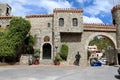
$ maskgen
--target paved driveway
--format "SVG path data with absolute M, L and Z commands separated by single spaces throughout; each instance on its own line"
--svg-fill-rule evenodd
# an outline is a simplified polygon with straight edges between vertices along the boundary
M 117 71 L 118 67 L 108 66 L 105 66 L 101 67 L 83 67 L 85 68 L 81 67 L 21 67 L 23 68 L 17 67 L 11 68 L 7 67 L 5 68 L 1 67 L 0 70 L 0 80 L 117 80 L 117 79 L 113 77 L 115 76 L 113 75 L 118 74 Z

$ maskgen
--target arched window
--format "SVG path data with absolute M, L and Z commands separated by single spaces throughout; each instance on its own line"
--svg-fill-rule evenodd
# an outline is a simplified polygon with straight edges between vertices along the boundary
M 64 24 L 64 19 L 63 18 L 59 18 L 59 26 L 63 26 Z
M 72 20 L 73 26 L 77 26 L 78 25 L 78 21 L 77 18 L 73 18 Z

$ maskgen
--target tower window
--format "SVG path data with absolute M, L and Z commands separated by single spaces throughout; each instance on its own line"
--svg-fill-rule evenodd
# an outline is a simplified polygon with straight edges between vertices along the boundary
M 6 13 L 7 17 L 9 14 L 9 8 L 7 6 Z
M 61 18 L 59 20 L 59 26 L 63 26 L 64 24 L 64 20 L 65 19 Z
M 48 23 L 48 27 L 50 27 L 50 23 Z
M 78 21 L 77 18 L 73 18 L 72 20 L 73 26 L 77 26 L 78 25 Z
M 113 21 L 114 26 L 116 23 L 114 18 Z

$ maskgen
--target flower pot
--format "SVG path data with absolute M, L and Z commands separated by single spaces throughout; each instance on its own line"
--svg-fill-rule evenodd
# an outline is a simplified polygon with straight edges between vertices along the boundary
M 38 60 L 35 60 L 34 63 L 36 65 L 40 64 L 39 63 Z
M 56 60 L 55 65 L 60 65 L 60 63 L 61 62 L 57 61 Z

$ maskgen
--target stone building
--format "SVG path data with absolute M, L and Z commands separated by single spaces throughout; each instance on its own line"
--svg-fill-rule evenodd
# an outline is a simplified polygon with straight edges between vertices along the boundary
M 11 9 L 12 9 L 8 4 L 4 4 L 0 3 L 0 16 L 9 16 L 11 13 Z
M 113 43 L 115 48 L 117 49 L 116 38 L 116 27 L 118 27 L 114 25 L 98 24 L 87 24 L 83 23 L 83 11 L 82 9 L 66 8 L 60 9 L 62 8 L 57 8 L 53 10 L 53 14 L 42 14 L 28 15 L 27 14 L 26 19 L 29 20 L 32 26 L 30 32 L 35 38 L 35 43 L 34 47 L 40 50 L 40 64 L 53 64 L 54 58 L 55 56 L 59 51 L 62 44 L 67 44 L 69 48 L 69 51 L 67 60 L 65 63 L 65 65 L 70 65 L 74 63 L 75 59 L 75 55 L 79 52 L 81 56 L 80 63 L 81 66 L 86 66 L 88 63 L 87 55 L 88 56 L 87 52 L 87 48 L 89 44 L 90 41 L 96 36 L 100 35 L 108 37 Z M 9 22 L 12 17 L 13 16 L 7 15 L 5 16 L 0 16 L 0 26 L 2 30 L 8 26 L 9 26 Z M 119 11 L 120 8 L 115 9 L 116 13 L 113 14 L 118 15 L 120 14 L 117 14 L 117 10 Z M 119 22 L 120 20 L 115 18 L 114 20 L 113 18 L 113 24 L 116 20 L 117 21 Z M 8 11 L 3 14 L 5 14 L 11 11 Z M 8 5 L 4 4 L 6 5 L 6 8 L 8 8 Z M 118 60 L 117 55 L 115 59 L 117 59 L 118 62 Z M 3 9 L 6 11 L 4 8 L 1 8 L 0 10 Z M 114 12 L 114 7 L 112 11 Z M 11 10 L 11 7 L 10 9 L 7 10 Z

